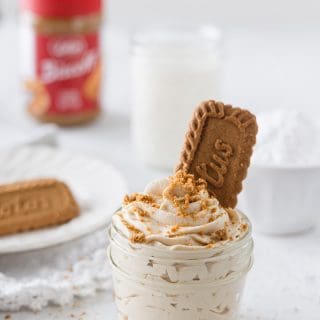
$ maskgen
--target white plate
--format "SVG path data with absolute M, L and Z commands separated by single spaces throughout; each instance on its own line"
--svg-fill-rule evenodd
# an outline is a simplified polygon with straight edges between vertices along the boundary
M 67 183 L 71 189 L 81 208 L 81 214 L 69 222 L 65 224 L 53 227 L 7 236 L 0 237 L 0 254 L 27 251 L 43 248 L 63 243 L 80 237 L 107 226 L 110 220 L 112 214 L 119 206 L 125 193 L 127 192 L 127 186 L 121 174 L 112 166 L 102 161 L 85 156 L 75 155 L 69 152 L 63 151 L 53 148 L 41 146 L 22 147 L 0 152 L 0 183 L 5 183 L 28 179 L 44 177 L 51 177 L 59 179 Z

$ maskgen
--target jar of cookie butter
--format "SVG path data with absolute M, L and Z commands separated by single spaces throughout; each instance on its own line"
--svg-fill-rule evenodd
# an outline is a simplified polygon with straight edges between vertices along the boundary
M 73 125 L 85 123 L 95 119 L 99 114 L 100 110 L 101 62 L 100 32 L 102 21 L 102 0 L 21 0 L 20 4 L 21 10 L 21 35 L 22 71 L 24 86 L 28 93 L 26 107 L 31 116 L 42 122 L 50 122 L 62 125 Z

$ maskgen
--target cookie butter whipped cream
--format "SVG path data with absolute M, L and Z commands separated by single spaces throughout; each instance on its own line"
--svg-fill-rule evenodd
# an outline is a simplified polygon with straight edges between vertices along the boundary
M 175 176 L 162 180 L 151 182 L 145 189 L 143 194 L 135 194 L 125 197 L 123 208 L 113 216 L 113 220 L 114 226 L 126 237 L 133 242 L 138 242 L 156 246 L 166 246 L 169 250 L 188 249 L 195 249 L 205 246 L 209 247 L 236 240 L 246 232 L 248 227 L 247 223 L 241 215 L 236 211 L 232 209 L 225 209 L 220 206 L 218 200 L 208 194 L 205 181 L 201 180 L 195 181 L 193 175 L 185 174 L 180 170 Z
M 231 320 L 236 317 L 245 277 L 252 264 L 252 243 L 249 220 L 236 209 L 223 208 L 215 197 L 209 195 L 205 180 L 196 180 L 193 175 L 179 170 L 173 177 L 149 183 L 143 193 L 136 193 L 125 197 L 122 208 L 114 215 L 109 232 L 111 243 L 109 250 L 109 258 L 113 267 L 114 287 L 119 319 L 140 320 L 152 320 L 172 319 L 176 320 L 215 319 Z

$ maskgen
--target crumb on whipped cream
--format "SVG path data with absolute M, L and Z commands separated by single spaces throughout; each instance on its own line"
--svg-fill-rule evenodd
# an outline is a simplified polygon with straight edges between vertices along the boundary
M 143 193 L 135 193 L 125 196 L 122 207 L 113 217 L 113 223 L 117 230 L 119 231 L 133 243 L 143 243 L 153 245 L 160 245 L 169 246 L 176 249 L 187 247 L 212 247 L 216 245 L 230 241 L 235 241 L 248 232 L 248 226 L 247 221 L 243 215 L 235 209 L 222 207 L 217 199 L 209 194 L 206 182 L 202 179 L 196 179 L 194 176 L 183 171 L 177 171 L 175 175 L 165 179 L 154 181 L 148 184 Z

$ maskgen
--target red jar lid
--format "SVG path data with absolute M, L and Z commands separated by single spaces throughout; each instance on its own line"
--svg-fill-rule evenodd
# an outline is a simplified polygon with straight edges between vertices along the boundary
M 20 5 L 21 9 L 30 11 L 36 14 L 46 17 L 50 17 L 65 18 L 80 15 L 85 15 L 90 14 L 97 13 L 101 12 L 102 8 L 102 0 L 21 0 Z

